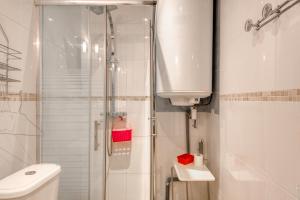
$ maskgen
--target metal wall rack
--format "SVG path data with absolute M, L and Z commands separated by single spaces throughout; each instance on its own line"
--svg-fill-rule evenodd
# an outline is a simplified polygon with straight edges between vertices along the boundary
M 0 82 L 3 83 L 4 81 L 5 89 L 5 95 L 8 95 L 8 84 L 12 82 L 20 82 L 20 80 L 17 80 L 9 77 L 9 72 L 12 71 L 20 71 L 21 69 L 11 66 L 9 63 L 10 60 L 19 60 L 22 58 L 20 57 L 22 53 L 19 51 L 14 49 L 9 46 L 10 45 L 8 37 L 2 25 L 0 23 L 0 31 L 6 43 L 7 44 L 1 44 L 0 42 L 0 52 L 2 60 L 0 60 Z

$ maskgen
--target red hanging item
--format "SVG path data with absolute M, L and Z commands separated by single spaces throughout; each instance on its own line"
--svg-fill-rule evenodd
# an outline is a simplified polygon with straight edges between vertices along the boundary
M 115 142 L 122 142 L 131 141 L 132 139 L 132 129 L 127 127 L 127 121 L 126 117 L 120 116 L 116 117 L 115 117 L 113 121 L 112 137 L 112 141 Z
M 131 141 L 132 139 L 132 129 L 113 129 L 112 132 L 112 141 L 115 142 L 120 142 Z

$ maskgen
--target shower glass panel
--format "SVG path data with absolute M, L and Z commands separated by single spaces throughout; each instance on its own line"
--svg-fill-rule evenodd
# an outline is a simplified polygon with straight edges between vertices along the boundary
M 56 163 L 62 165 L 62 172 L 60 181 L 59 200 L 150 200 L 150 194 L 150 109 L 150 73 L 151 23 L 153 7 L 144 5 L 84 6 L 43 6 L 41 19 L 42 53 L 42 63 L 40 77 L 40 121 L 41 127 L 40 156 L 41 162 Z M 114 120 L 125 119 L 126 128 L 133 128 L 133 136 L 131 141 L 120 143 L 113 143 L 110 138 Z
M 96 15 L 91 12 L 88 7 L 82 6 L 44 6 L 42 14 L 42 43 L 43 48 L 42 53 L 41 92 L 42 99 L 41 108 L 41 122 L 42 128 L 41 151 L 41 162 L 59 163 L 62 167 L 59 196 L 59 200 L 78 200 L 101 199 L 103 190 L 105 171 L 104 159 L 105 157 L 104 132 L 105 110 L 104 104 L 105 90 L 105 80 L 106 60 L 105 56 L 106 42 L 106 18 L 105 13 L 101 15 Z M 98 132 L 98 136 L 94 135 Z

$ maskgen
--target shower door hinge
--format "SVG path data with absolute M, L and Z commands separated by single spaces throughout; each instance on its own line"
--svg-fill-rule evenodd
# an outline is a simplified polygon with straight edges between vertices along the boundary
M 151 125 L 152 129 L 151 127 L 151 136 L 155 137 L 158 136 L 157 130 L 155 125 Z
M 153 133 L 152 132 L 151 136 L 155 137 L 159 135 L 157 133 Z
M 148 120 L 156 121 L 156 117 L 148 117 Z

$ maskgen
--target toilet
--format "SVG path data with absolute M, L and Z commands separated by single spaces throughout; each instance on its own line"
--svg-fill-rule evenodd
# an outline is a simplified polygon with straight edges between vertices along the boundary
M 57 165 L 53 164 L 37 164 L 25 168 L 1 180 L 0 181 L 0 200 L 57 200 L 58 193 L 59 179 L 59 175 L 61 171 L 61 167 Z

